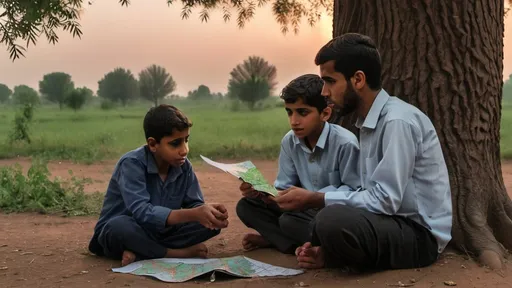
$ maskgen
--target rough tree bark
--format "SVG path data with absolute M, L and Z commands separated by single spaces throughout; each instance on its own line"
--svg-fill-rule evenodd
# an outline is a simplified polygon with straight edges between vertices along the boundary
M 503 267 L 503 260 L 512 246 L 512 202 L 506 191 L 502 177 L 500 157 L 500 131 L 503 60 L 504 0 L 345 0 L 335 2 L 333 35 L 337 36 L 347 32 L 356 32 L 368 35 L 375 40 L 382 56 L 384 88 L 389 92 L 420 108 L 431 118 L 438 132 L 448 167 L 452 190 L 454 214 L 451 245 L 479 257 L 482 263 L 494 268 Z M 351 117 L 347 117 L 342 125 L 352 129 Z

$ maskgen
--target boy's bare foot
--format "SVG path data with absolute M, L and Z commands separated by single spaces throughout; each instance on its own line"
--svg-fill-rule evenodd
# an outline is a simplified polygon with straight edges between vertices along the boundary
M 190 247 L 179 249 L 167 249 L 166 259 L 167 258 L 207 258 L 208 250 L 207 246 L 203 243 L 201 243 Z
M 134 262 L 136 258 L 136 256 L 133 252 L 126 250 L 125 250 L 122 255 L 122 257 L 121 266 L 125 266 L 130 264 Z
M 323 268 L 325 264 L 325 260 L 323 251 L 321 246 L 313 247 L 309 241 L 302 246 L 296 249 L 296 254 L 299 267 L 303 268 L 312 269 L 318 269 Z
M 249 233 L 251 234 L 246 234 L 243 239 L 242 243 L 244 250 L 249 251 L 257 249 L 262 248 L 270 247 L 271 245 L 268 241 L 264 239 L 261 235 L 257 234 L 253 234 Z

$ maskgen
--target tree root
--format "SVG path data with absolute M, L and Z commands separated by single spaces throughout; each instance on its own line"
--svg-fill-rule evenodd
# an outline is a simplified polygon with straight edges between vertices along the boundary
M 503 245 L 506 249 L 511 250 L 512 250 L 512 235 L 511 237 L 512 229 L 512 220 L 507 211 L 503 210 L 499 215 L 499 216 L 496 220 L 496 225 L 494 225 L 496 237 Z
M 463 233 L 463 239 L 458 239 L 459 245 L 464 251 L 467 247 L 471 251 L 476 254 L 481 264 L 489 267 L 494 270 L 501 270 L 504 266 L 503 258 L 508 253 L 504 246 L 509 246 L 512 242 L 512 236 L 504 231 L 512 231 L 512 223 L 505 210 L 504 204 L 497 201 L 491 201 L 489 206 L 485 205 L 470 198 L 466 198 L 465 201 L 458 201 L 458 220 Z M 488 197 L 484 202 L 489 201 Z
M 483 264 L 489 267 L 494 270 L 500 270 L 504 267 L 504 263 L 502 261 L 502 256 L 492 250 L 485 250 L 480 254 L 479 259 L 479 261 Z

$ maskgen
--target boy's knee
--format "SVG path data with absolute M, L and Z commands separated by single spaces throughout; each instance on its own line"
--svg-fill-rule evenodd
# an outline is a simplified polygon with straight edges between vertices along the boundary
M 251 204 L 247 198 L 243 197 L 238 202 L 236 206 L 236 212 L 238 217 L 243 221 L 249 218 L 250 218 L 250 216 Z
M 129 237 L 131 231 L 133 230 L 132 227 L 136 222 L 132 217 L 124 215 L 114 217 L 106 222 L 104 226 L 100 235 L 100 239 L 108 234 L 112 236 L 124 238 L 125 237 Z

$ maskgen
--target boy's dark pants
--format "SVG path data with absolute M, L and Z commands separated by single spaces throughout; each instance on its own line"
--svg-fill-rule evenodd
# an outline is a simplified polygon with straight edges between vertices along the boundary
M 165 229 L 159 233 L 152 233 L 145 230 L 130 216 L 121 215 L 113 218 L 107 222 L 99 234 L 97 241 L 103 248 L 102 254 L 107 257 L 115 259 L 122 259 L 122 253 L 126 250 L 133 252 L 137 256 L 137 260 L 161 258 L 165 257 L 168 249 L 177 249 L 186 248 L 203 242 L 219 234 L 221 230 L 211 230 L 196 222 L 191 222 L 182 224 L 174 225 Z
M 246 226 L 259 232 L 262 237 L 278 250 L 283 253 L 290 254 L 294 254 L 296 248 L 311 240 L 311 223 L 318 211 L 314 209 L 307 210 L 303 212 L 282 212 L 277 205 L 267 204 L 259 199 L 243 198 L 238 201 L 236 209 L 237 214 L 240 219 Z

